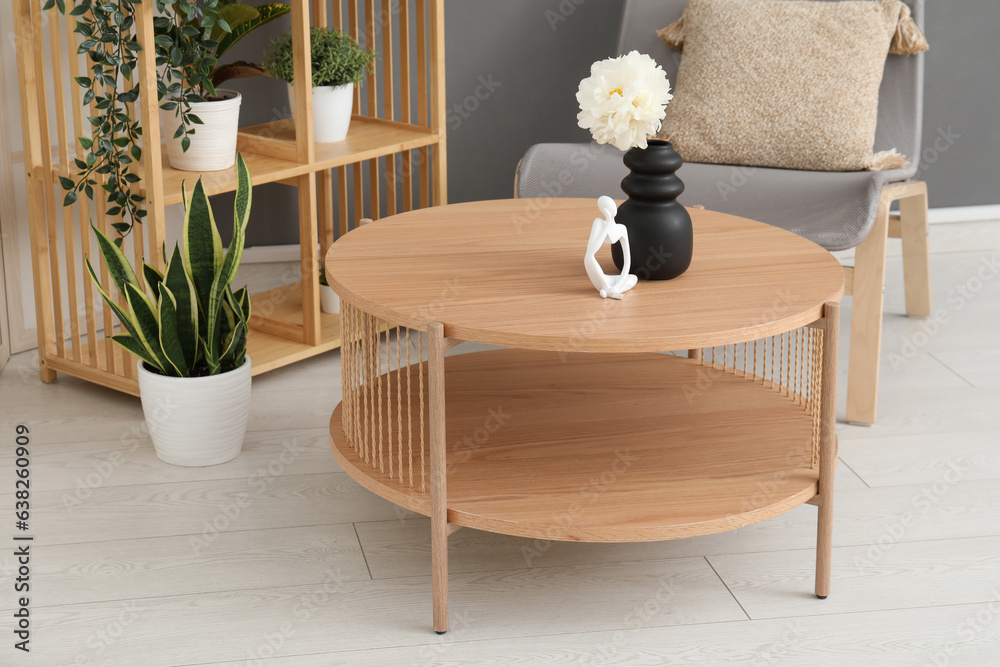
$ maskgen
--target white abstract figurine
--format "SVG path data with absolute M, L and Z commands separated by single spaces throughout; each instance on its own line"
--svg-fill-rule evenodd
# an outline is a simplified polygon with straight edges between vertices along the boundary
M 584 261 L 585 267 L 589 278 L 602 297 L 621 300 L 624 293 L 637 284 L 637 276 L 629 274 L 630 266 L 630 252 L 627 229 L 624 225 L 615 223 L 614 219 L 617 212 L 617 206 L 613 199 L 607 196 L 603 196 L 598 199 L 598 207 L 605 218 L 595 218 L 592 228 Z M 604 243 L 611 244 L 621 241 L 624 260 L 621 275 L 605 275 L 595 255 Z

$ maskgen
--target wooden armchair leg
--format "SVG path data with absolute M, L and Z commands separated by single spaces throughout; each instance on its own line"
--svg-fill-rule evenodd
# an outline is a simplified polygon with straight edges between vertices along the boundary
M 932 304 L 929 259 L 928 236 L 928 207 L 926 183 L 913 183 L 920 188 L 918 193 L 900 199 L 900 233 L 902 246 L 906 311 L 909 316 L 927 317 L 932 315 Z
M 882 192 L 874 227 L 869 235 L 856 249 L 853 277 L 853 296 L 851 310 L 851 325 L 846 416 L 848 422 L 869 425 L 875 423 L 878 391 L 878 384 L 884 296 L 884 283 L 890 203 L 894 200 L 888 188 Z

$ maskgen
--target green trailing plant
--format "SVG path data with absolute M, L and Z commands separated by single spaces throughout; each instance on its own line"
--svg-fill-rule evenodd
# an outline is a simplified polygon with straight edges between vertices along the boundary
M 330 286 L 327 278 L 325 266 L 321 266 L 319 272 L 319 284 L 326 286 Z
M 176 245 L 169 259 L 163 249 L 165 268 L 162 273 L 144 261 L 141 268 L 145 289 L 140 284 L 135 271 L 119 247 L 95 227 L 99 247 L 110 276 L 125 300 L 123 307 L 104 290 L 88 258 L 86 265 L 106 304 L 115 312 L 125 332 L 111 337 L 114 342 L 143 360 L 149 369 L 167 376 L 194 377 L 219 374 L 242 366 L 245 361 L 248 326 L 251 308 L 246 286 L 233 293 L 231 285 L 242 256 L 252 199 L 252 182 L 247 166 L 241 155 L 237 159 L 237 186 L 234 210 L 234 231 L 230 246 L 224 251 L 211 206 L 203 182 L 199 178 L 189 201 L 184 191 L 185 215 L 183 233 L 184 255 Z
M 356 40 L 336 28 L 313 27 L 310 32 L 312 72 L 313 86 L 339 86 L 351 83 L 359 86 L 364 78 L 372 69 L 376 56 L 375 51 L 367 52 L 360 48 Z M 270 50 L 265 54 L 263 67 L 268 74 L 290 83 L 294 83 L 294 70 L 292 36 L 289 31 L 272 41 Z
M 139 86 L 133 77 L 141 47 L 130 35 L 135 22 L 135 6 L 140 0 L 77 0 L 70 12 L 76 19 L 75 32 L 80 35 L 79 54 L 86 54 L 88 61 L 87 76 L 78 76 L 74 81 L 84 89 L 83 105 L 93 105 L 94 113 L 90 116 L 91 138 L 83 137 L 78 138 L 82 151 L 75 159 L 77 179 L 61 176 L 60 182 L 65 191 L 63 205 L 69 206 L 76 202 L 81 192 L 96 203 L 95 195 L 103 191 L 107 215 L 122 218 L 112 224 L 117 233 L 116 244 L 120 245 L 134 224 L 140 223 L 146 214 L 143 197 L 132 190 L 139 179 L 133 168 L 141 159 L 140 139 L 142 132 L 140 125 L 131 115 L 130 106 L 139 99 Z M 47 0 L 43 9 L 55 7 L 65 14 L 65 0 Z
M 125 236 L 146 216 L 143 197 L 133 190 L 139 179 L 134 166 L 142 160 L 142 126 L 133 118 L 132 105 L 138 101 L 140 87 L 134 76 L 142 46 L 134 39 L 135 7 L 142 0 L 76 0 L 69 13 L 75 18 L 75 32 L 81 36 L 77 54 L 86 55 L 88 64 L 87 75 L 74 79 L 84 90 L 83 105 L 93 105 L 94 112 L 90 117 L 91 137 L 78 137 L 81 150 L 75 159 L 76 177 L 62 176 L 59 181 L 65 191 L 63 206 L 73 205 L 82 194 L 97 203 L 96 195 L 103 193 L 106 214 L 118 220 L 112 224 L 116 232 L 114 243 L 120 247 Z M 190 111 L 190 104 L 215 95 L 215 86 L 229 79 L 264 73 L 261 66 L 243 62 L 219 66 L 219 59 L 246 34 L 290 12 L 288 4 L 271 3 L 255 8 L 230 0 L 155 0 L 158 15 L 154 20 L 158 99 L 163 109 L 176 111 L 181 121 L 176 137 L 183 135 L 182 146 L 186 151 L 200 119 Z M 66 12 L 66 0 L 46 0 L 42 8 Z

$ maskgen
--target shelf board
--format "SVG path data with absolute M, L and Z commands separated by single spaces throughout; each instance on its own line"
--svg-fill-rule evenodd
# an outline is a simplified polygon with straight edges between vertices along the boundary
M 301 327 L 303 322 L 302 309 L 301 283 L 297 282 L 251 296 L 251 328 L 248 351 L 253 361 L 253 375 L 262 373 L 341 347 L 340 314 L 321 313 L 321 343 L 314 346 L 256 329 L 254 325 L 253 312 L 265 315 L 272 321 L 279 321 L 288 328 Z
M 238 149 L 246 161 L 255 185 L 288 180 L 298 176 L 439 143 L 440 137 L 424 127 L 354 115 L 348 137 L 341 142 L 316 144 L 316 161 L 311 164 L 301 164 L 296 159 L 294 121 L 286 119 L 240 129 Z M 207 193 L 211 195 L 234 191 L 236 187 L 236 166 L 225 170 L 206 172 L 181 171 L 170 167 L 163 145 L 162 168 L 165 206 L 182 202 L 181 185 L 185 183 L 190 193 L 199 177 L 203 177 Z M 139 166 L 140 193 L 148 197 L 144 182 L 144 172 Z M 57 175 L 62 174 L 66 169 L 59 167 L 55 170 Z
M 812 467 L 812 417 L 791 398 L 748 378 L 713 372 L 694 361 L 667 355 L 569 354 L 509 349 L 452 356 L 446 359 L 446 407 L 448 455 L 448 521 L 458 525 L 521 537 L 591 542 L 623 542 L 672 539 L 731 530 L 776 516 L 815 497 L 819 470 Z M 429 514 L 429 494 L 420 492 L 419 471 L 414 490 L 368 465 L 346 443 L 339 405 L 331 418 L 331 439 L 334 455 L 352 477 L 377 494 L 412 511 Z M 504 414 L 503 424 L 487 424 L 491 414 Z M 382 386 L 399 386 L 395 376 Z
M 425 127 L 363 116 L 354 115 L 352 119 L 349 134 L 343 141 L 315 144 L 316 160 L 313 170 L 324 170 L 439 143 L 439 137 Z M 240 150 L 258 151 L 290 160 L 296 158 L 295 129 L 293 118 L 276 121 L 240 129 Z
M 339 327 L 339 315 L 325 315 L 321 343 L 315 347 L 251 329 L 248 344 L 248 353 L 252 360 L 252 375 L 256 376 L 338 348 L 341 343 Z M 336 318 L 335 335 L 327 325 L 327 318 Z
M 189 196 L 199 178 L 203 178 L 203 183 L 209 196 L 234 191 L 237 185 L 236 169 L 235 165 L 225 170 L 203 172 L 183 171 L 172 168 L 169 164 L 164 145 L 162 163 L 164 206 L 182 203 L 182 183 L 186 186 Z M 254 185 L 274 182 L 296 177 L 311 171 L 308 165 L 302 165 L 294 161 L 253 153 L 243 153 Z M 144 170 L 140 168 L 140 193 L 148 198 L 149 194 L 145 186 L 145 177 Z M 154 205 L 155 201 L 148 204 Z

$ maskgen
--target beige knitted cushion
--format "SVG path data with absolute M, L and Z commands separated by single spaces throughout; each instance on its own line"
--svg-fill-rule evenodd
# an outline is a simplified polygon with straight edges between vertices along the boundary
M 687 161 L 833 171 L 905 167 L 906 158 L 892 150 L 873 155 L 879 89 L 888 52 L 910 54 L 927 49 L 926 41 L 910 16 L 909 8 L 897 0 L 871 0 L 832 2 L 801 0 L 690 0 L 680 20 L 658 32 L 668 46 L 683 51 L 674 96 L 660 132 Z

